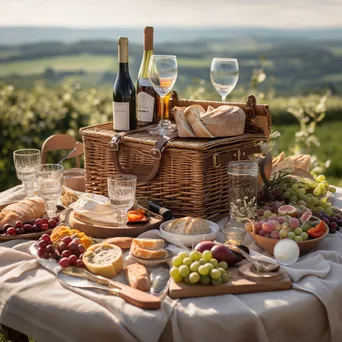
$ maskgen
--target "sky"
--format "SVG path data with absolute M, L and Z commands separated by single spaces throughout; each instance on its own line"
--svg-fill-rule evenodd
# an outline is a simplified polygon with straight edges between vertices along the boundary
M 342 27 L 342 0 L 207 0 L 0 0 L 0 26 L 52 26 L 75 27 L 106 27 L 154 25 L 163 26 L 180 26 L 184 27 L 209 26 L 248 26 L 289 28 L 328 27 Z

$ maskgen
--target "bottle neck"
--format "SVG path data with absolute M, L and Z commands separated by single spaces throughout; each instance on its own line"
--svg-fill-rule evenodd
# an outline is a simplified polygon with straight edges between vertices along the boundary
M 144 50 L 143 55 L 141 66 L 139 72 L 139 78 L 149 78 L 149 74 L 148 70 L 149 64 L 151 57 L 153 54 L 153 50 Z
M 129 75 L 129 69 L 128 62 L 122 63 L 124 62 L 119 62 L 119 74 L 122 75 Z

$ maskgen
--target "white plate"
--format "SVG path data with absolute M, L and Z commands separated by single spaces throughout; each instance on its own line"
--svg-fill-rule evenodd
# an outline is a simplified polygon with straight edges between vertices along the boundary
M 159 265 L 163 263 L 167 263 L 169 261 L 173 258 L 174 254 L 173 252 L 167 249 L 165 250 L 168 251 L 168 255 L 166 258 L 158 259 L 150 259 L 140 258 L 130 254 L 133 259 L 137 262 L 146 266 L 147 267 L 154 267 Z
M 170 243 L 181 247 L 185 246 L 190 247 L 195 247 L 195 245 L 204 240 L 213 241 L 216 237 L 219 230 L 219 226 L 215 223 L 209 220 L 205 220 L 210 228 L 211 232 L 207 234 L 189 235 L 185 235 L 166 232 L 164 229 L 165 226 L 169 224 L 173 220 L 164 222 L 160 226 L 160 232 L 163 238 Z

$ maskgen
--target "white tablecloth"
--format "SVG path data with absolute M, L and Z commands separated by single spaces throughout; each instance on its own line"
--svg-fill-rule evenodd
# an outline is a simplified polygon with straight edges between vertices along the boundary
M 219 341 L 242 342 L 342 342 L 342 251 L 342 234 L 338 233 L 324 239 L 316 252 L 332 262 L 331 272 L 323 279 L 312 276 L 307 276 L 294 285 L 293 290 L 250 294 L 181 299 L 177 301 L 166 298 L 160 311 L 145 311 L 127 304 L 119 298 L 97 294 L 81 289 L 76 293 L 61 286 L 52 274 L 41 267 L 28 253 L 28 247 L 32 242 L 19 243 L 15 242 L 0 244 L 0 322 L 8 326 L 23 332 L 40 342 L 81 341 L 149 341 Z M 8 202 L 22 196 L 21 186 L 0 194 L 1 202 Z M 340 188 L 335 203 L 342 208 Z M 252 248 L 258 250 L 254 243 Z M 303 257 L 310 258 L 313 254 Z

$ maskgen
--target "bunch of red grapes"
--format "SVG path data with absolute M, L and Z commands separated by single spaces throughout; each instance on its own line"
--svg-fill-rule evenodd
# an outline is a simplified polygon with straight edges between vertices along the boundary
M 7 223 L 4 227 L 4 231 L 6 235 L 17 235 L 33 233 L 45 231 L 56 227 L 59 222 L 59 217 L 55 217 L 50 219 L 40 218 L 31 221 L 25 222 L 19 221 L 21 220 L 16 221 L 14 225 L 8 224 Z
M 58 261 L 59 265 L 64 268 L 69 266 L 84 267 L 82 259 L 85 248 L 81 241 L 76 234 L 71 236 L 64 237 L 61 241 L 54 245 L 50 238 L 50 236 L 44 233 L 39 240 L 38 245 L 39 247 L 37 253 L 40 258 L 48 259 L 51 258 Z

